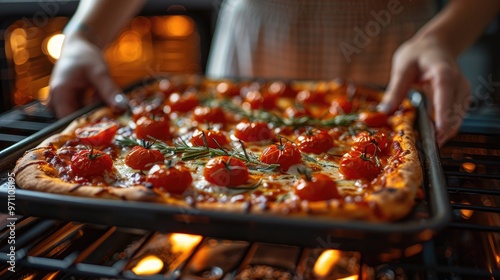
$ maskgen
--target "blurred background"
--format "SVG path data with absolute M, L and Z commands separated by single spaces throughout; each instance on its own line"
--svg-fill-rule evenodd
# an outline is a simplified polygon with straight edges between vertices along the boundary
M 106 52 L 112 74 L 120 86 L 125 86 L 136 80 L 145 79 L 164 73 L 204 73 L 211 40 L 221 0 L 160 1 L 150 0 L 139 15 L 135 17 L 116 39 Z M 52 67 L 59 56 L 62 42 L 64 38 L 61 32 L 78 5 L 78 0 L 50 1 L 0 0 L 0 94 L 1 98 L 0 113 L 35 100 L 44 100 L 48 94 L 48 84 Z M 499 103 L 500 79 L 500 41 L 499 20 L 497 19 L 479 40 L 461 57 L 461 65 L 472 86 L 472 111 L 496 108 Z M 442 8 L 446 1 L 436 1 L 436 5 Z
M 125 86 L 133 81 L 167 73 L 204 73 L 205 66 L 218 8 L 220 4 L 218 1 L 149 1 L 140 14 L 133 19 L 107 50 L 105 54 L 110 66 L 111 73 L 120 86 Z M 52 68 L 59 56 L 64 37 L 61 32 L 78 6 L 77 0 L 54 1 L 8 1 L 0 0 L 0 77 L 2 103 L 0 108 L 2 112 L 37 99 L 42 100 L 48 96 L 48 85 Z

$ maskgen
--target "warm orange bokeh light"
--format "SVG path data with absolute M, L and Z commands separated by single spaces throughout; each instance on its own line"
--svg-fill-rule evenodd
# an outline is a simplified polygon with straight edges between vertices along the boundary
M 358 276 L 357 275 L 353 275 L 348 277 L 336 279 L 339 280 L 358 280 Z
M 142 46 L 141 37 L 134 31 L 125 31 L 120 37 L 118 41 L 117 53 L 117 58 L 121 61 L 127 62 L 131 62 L 140 59 L 142 55 Z
M 202 240 L 202 236 L 186 234 L 176 233 L 170 235 L 170 241 L 172 245 L 171 251 L 174 253 L 181 253 L 190 251 Z
M 186 16 L 167 16 L 163 22 L 164 26 L 163 27 L 166 35 L 170 37 L 185 37 L 189 35 L 194 32 L 194 23 L 192 19 Z
M 61 55 L 62 46 L 64 41 L 65 36 L 62 34 L 55 34 L 48 38 L 44 43 L 44 53 L 48 55 L 55 60 L 59 59 Z
M 471 162 L 464 162 L 463 164 L 462 162 L 462 167 L 465 171 L 465 172 L 469 173 L 473 173 L 474 172 L 476 168 L 476 164 L 475 164 Z
M 21 28 L 17 28 L 13 30 L 12 31 L 10 35 L 10 44 L 12 52 L 13 58 L 14 63 L 17 65 L 21 65 L 27 62 L 30 56 L 28 51 L 26 47 L 27 47 L 27 34 L 25 29 Z
M 156 256 L 152 255 L 148 255 L 139 261 L 135 267 L 131 270 L 137 275 L 150 275 L 158 273 L 163 269 L 164 264 L 162 260 Z
M 326 250 L 319 256 L 314 266 L 313 270 L 315 275 L 319 277 L 326 277 L 330 272 L 337 262 L 340 260 L 341 254 L 339 250 Z

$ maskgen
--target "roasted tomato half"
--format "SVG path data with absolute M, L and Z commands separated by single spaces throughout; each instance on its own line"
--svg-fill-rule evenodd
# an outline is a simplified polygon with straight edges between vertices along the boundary
M 329 176 L 325 174 L 321 173 L 315 173 L 313 174 L 307 174 L 302 176 L 297 182 L 294 186 L 294 192 L 300 199 L 310 201 L 321 201 L 328 200 L 336 198 L 341 198 L 336 184 L 334 180 Z
M 388 121 L 388 115 L 384 113 L 375 111 L 364 111 L 360 113 L 359 112 L 358 120 L 363 123 L 367 125 L 369 127 L 377 127 L 386 126 Z
M 331 104 L 329 110 L 330 113 L 335 116 L 337 115 L 348 114 L 352 112 L 354 107 L 353 102 L 349 100 L 345 97 L 340 97 L 335 99 L 331 102 Z
M 307 129 L 305 133 L 299 136 L 296 141 L 298 147 L 302 152 L 309 153 L 319 154 L 329 151 L 333 146 L 333 140 L 327 131 L 316 129 Z
M 246 165 L 242 160 L 228 156 L 221 156 L 210 159 L 206 164 L 203 171 L 203 175 L 206 180 L 211 183 L 220 186 L 227 187 L 231 187 L 243 185 L 248 182 L 249 176 L 248 169 Z
M 147 140 L 151 140 L 150 137 L 161 140 L 167 140 L 170 136 L 170 128 L 169 119 L 167 115 L 159 115 L 157 116 L 144 116 L 138 119 L 136 123 L 135 134 L 138 139 Z
M 371 180 L 378 176 L 382 170 L 382 169 L 377 160 L 376 156 L 369 155 L 363 152 L 355 150 L 351 150 L 349 153 L 344 154 L 339 163 L 339 173 L 343 175 L 345 179 L 364 179 Z
M 199 106 L 195 108 L 194 107 L 193 115 L 193 119 L 200 124 L 206 124 L 204 123 L 213 124 L 220 124 L 225 125 L 227 121 L 226 122 L 226 117 L 224 111 L 219 107 L 215 107 Z
M 354 136 L 354 141 L 352 145 L 352 150 L 357 150 L 361 152 L 364 152 L 370 155 L 378 155 L 386 149 L 388 145 L 388 137 L 387 133 L 380 131 L 375 132 L 371 133 L 366 131 L 364 131 Z
M 255 91 L 249 91 L 246 95 L 243 103 L 242 106 L 247 107 L 254 110 L 261 109 L 265 109 L 270 110 L 276 108 L 278 94 L 268 93 L 262 93 L 259 91 L 253 90 Z
M 269 128 L 268 124 L 264 122 L 248 122 L 244 121 L 237 124 L 234 132 L 234 136 L 239 139 L 246 142 L 254 142 L 269 141 L 273 139 L 274 135 L 273 131 Z
M 125 164 L 130 167 L 134 169 L 143 170 L 149 169 L 156 163 L 162 163 L 165 159 L 164 155 L 158 150 L 148 147 L 138 146 L 134 146 L 128 153 L 125 158 Z
M 299 164 L 302 162 L 302 157 L 301 153 L 297 147 L 292 143 L 287 141 L 284 144 L 281 140 L 280 142 L 272 145 L 263 150 L 260 156 L 260 161 L 267 164 L 280 164 L 280 170 L 286 173 L 292 165 Z
M 75 135 L 81 142 L 81 143 L 93 146 L 102 146 L 109 145 L 112 141 L 118 129 L 118 124 L 114 121 L 105 119 L 98 122 L 89 124 L 79 128 L 75 129 Z
M 307 116 L 311 116 L 311 112 L 305 107 L 287 107 L 284 112 L 284 116 L 290 119 L 297 118 L 305 117 Z
M 143 116 L 160 115 L 164 113 L 163 110 L 163 100 L 159 98 L 156 98 L 152 100 L 146 100 L 142 102 L 136 102 L 139 104 L 131 104 L 132 108 L 132 118 L 135 122 L 136 121 Z
M 154 188 L 164 192 L 167 192 L 172 194 L 181 195 L 189 188 L 193 181 L 191 174 L 188 168 L 178 165 L 172 166 L 168 166 L 164 164 L 156 164 L 150 169 L 146 178 L 146 182 L 151 183 Z
M 198 129 L 194 131 L 190 142 L 194 146 L 204 146 L 208 145 L 208 147 L 216 149 L 222 147 L 229 145 L 226 135 L 222 131 L 214 130 L 200 130 Z
M 296 98 L 296 102 L 299 104 L 308 105 L 313 104 L 318 105 L 322 105 L 326 104 L 326 93 L 322 91 L 316 91 L 304 90 L 299 92 L 298 91 Z
M 194 93 L 188 93 L 184 94 L 176 93 L 172 93 L 169 97 L 168 102 L 167 102 L 170 108 L 170 111 L 173 112 L 187 113 L 189 111 L 195 108 L 199 103 L 198 99 Z
M 107 171 L 111 171 L 113 167 L 113 161 L 109 155 L 99 150 L 92 149 L 90 150 L 82 150 L 74 154 L 71 159 L 71 169 L 74 174 L 82 177 L 86 177 L 102 175 Z

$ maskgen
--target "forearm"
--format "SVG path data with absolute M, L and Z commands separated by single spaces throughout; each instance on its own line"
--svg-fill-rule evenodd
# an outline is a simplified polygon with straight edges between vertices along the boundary
M 479 1 L 463 0 L 452 0 L 444 9 L 423 27 L 413 38 L 417 40 L 424 39 L 428 39 L 434 41 L 450 51 L 456 57 L 470 45 L 482 34 L 489 23 L 493 20 L 500 10 L 500 1 L 496 0 L 483 0 Z
M 73 36 L 82 36 L 96 45 L 101 48 L 105 47 L 114 39 L 117 34 L 139 10 L 147 0 L 134 0 L 130 1 L 112 0 L 82 0 L 79 5 L 75 14 L 64 30 L 65 35 L 69 38 Z

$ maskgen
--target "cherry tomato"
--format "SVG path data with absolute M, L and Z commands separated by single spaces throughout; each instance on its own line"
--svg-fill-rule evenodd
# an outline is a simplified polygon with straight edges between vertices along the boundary
M 159 81 L 158 86 L 158 90 L 163 93 L 164 96 L 166 97 L 173 93 L 175 90 L 174 84 L 169 80 L 167 79 L 163 79 Z
M 167 166 L 164 164 L 155 164 L 149 171 L 146 177 L 146 182 L 151 183 L 155 189 L 173 194 L 180 195 L 184 193 L 188 187 L 192 184 L 193 180 L 190 172 L 188 168 L 179 165 L 171 166 Z
M 364 111 L 359 114 L 358 119 L 361 122 L 365 124 L 370 127 L 378 127 L 387 125 L 388 117 L 389 116 L 381 112 L 373 111 Z
M 186 113 L 191 110 L 198 106 L 199 102 L 195 94 L 193 93 L 188 93 L 183 95 L 179 93 L 173 93 L 169 96 L 168 103 L 171 112 L 175 112 Z
M 302 162 L 302 156 L 299 150 L 293 143 L 289 142 L 283 143 L 277 143 L 270 146 L 263 150 L 260 156 L 260 161 L 267 164 L 280 164 L 280 170 L 286 173 L 292 165 L 299 164 Z
M 160 100 L 155 100 L 153 101 L 145 101 L 132 108 L 132 118 L 135 122 L 136 121 L 143 116 L 160 115 L 164 113 L 163 110 L 163 105 Z
M 285 109 L 284 116 L 290 119 L 295 118 L 299 118 L 307 116 L 311 116 L 311 112 L 307 108 L 303 107 L 302 108 L 294 107 L 288 107 Z
M 150 169 L 152 165 L 156 163 L 163 162 L 165 159 L 164 155 L 158 150 L 154 149 L 147 148 L 140 146 L 134 146 L 128 153 L 125 158 L 125 164 L 130 167 L 135 169 L 142 170 Z
M 237 85 L 231 82 L 219 82 L 215 87 L 215 91 L 218 96 L 224 98 L 229 98 L 233 97 L 241 95 L 240 94 L 240 86 Z
M 329 110 L 330 113 L 335 116 L 337 115 L 348 114 L 352 112 L 353 112 L 353 106 L 354 108 L 353 102 L 344 97 L 339 97 L 341 98 L 334 99 L 331 103 Z
M 302 200 L 313 201 L 321 201 L 328 200 L 336 198 L 341 198 L 335 182 L 331 177 L 325 174 L 321 173 L 315 173 L 309 176 L 304 176 L 298 180 L 294 187 L 294 191 L 297 196 Z
M 379 131 L 374 133 L 370 133 L 366 131 L 364 131 L 355 136 L 354 141 L 352 145 L 352 149 L 367 153 L 367 154 L 372 155 L 377 154 L 383 151 L 388 145 L 388 137 L 386 133 Z
M 249 178 L 248 169 L 246 165 L 242 160 L 228 156 L 221 156 L 210 159 L 206 164 L 203 171 L 203 175 L 206 180 L 211 183 L 220 186 L 226 187 L 237 186 L 242 185 L 247 183 Z
M 274 81 L 266 86 L 265 89 L 267 93 L 273 94 L 277 94 L 278 96 L 285 97 L 293 98 L 297 96 L 298 91 L 293 88 L 289 83 L 286 83 L 282 81 Z
M 339 172 L 343 175 L 345 179 L 366 179 L 370 180 L 378 176 L 381 171 L 381 167 L 378 166 L 375 157 L 356 150 L 351 150 L 351 151 L 343 155 L 339 163 Z
M 229 143 L 226 136 L 222 131 L 214 130 L 202 130 L 196 129 L 193 133 L 191 140 L 191 144 L 193 144 L 193 146 L 205 146 L 208 144 L 208 147 L 217 149 L 218 148 L 223 147 L 229 145 Z M 207 143 L 205 143 L 205 139 L 206 141 Z
M 298 91 L 296 98 L 296 102 L 300 104 L 311 104 L 322 105 L 326 103 L 326 93 L 321 91 L 314 91 L 304 90 L 299 92 Z
M 96 123 L 92 123 L 76 129 L 75 135 L 82 143 L 94 146 L 100 146 L 109 145 L 113 139 L 118 129 L 117 123 L 111 120 L 102 120 Z
M 200 124 L 208 123 L 211 124 L 226 124 L 226 117 L 223 110 L 221 108 L 217 107 L 210 108 L 210 107 L 203 106 L 199 106 L 194 109 L 193 114 L 193 119 L 196 121 Z
M 264 94 L 259 91 L 253 90 L 254 91 L 249 91 L 245 97 L 244 101 L 242 105 L 242 106 L 246 106 L 250 108 L 255 110 L 260 109 L 266 109 L 270 110 L 276 108 L 277 100 L 277 94 L 272 94 L 270 93 Z
M 150 137 L 157 139 L 164 140 L 168 139 L 170 135 L 170 127 L 169 120 L 168 116 L 164 115 L 160 115 L 158 116 L 144 116 L 138 119 L 136 123 L 135 133 L 137 138 L 145 140 L 151 140 Z
M 310 129 L 305 132 L 305 134 L 301 135 L 297 138 L 297 145 L 301 152 L 319 154 L 329 151 L 333 146 L 333 140 L 331 136 L 326 131 L 317 129 Z
M 109 155 L 101 151 L 92 149 L 93 150 L 82 150 L 74 154 L 71 159 L 71 169 L 73 173 L 79 176 L 85 177 L 102 175 L 107 171 L 111 171 L 113 167 L 113 161 Z
M 248 122 L 244 121 L 237 124 L 234 132 L 234 136 L 239 139 L 246 142 L 252 142 L 269 141 L 274 138 L 274 134 L 266 122 Z

